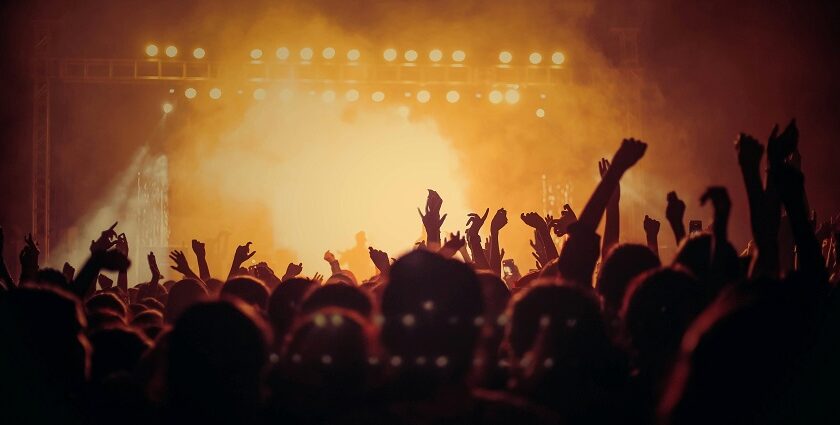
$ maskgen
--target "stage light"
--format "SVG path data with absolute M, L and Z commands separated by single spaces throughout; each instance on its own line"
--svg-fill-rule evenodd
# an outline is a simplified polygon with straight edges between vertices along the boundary
M 253 98 L 256 100 L 263 100 L 267 97 L 267 93 L 265 89 L 261 88 L 257 88 L 253 93 Z
M 290 53 L 288 48 L 284 47 L 281 47 L 276 50 L 276 55 L 277 59 L 281 60 L 285 60 L 289 58 Z
M 452 54 L 452 60 L 459 63 L 464 61 L 466 57 L 466 55 L 464 51 L 460 50 L 454 50 Z
M 157 55 L 159 51 L 157 45 L 153 44 L 150 44 L 145 47 L 145 52 L 148 56 L 153 57 Z
M 178 49 L 174 46 L 171 45 L 166 47 L 165 52 L 166 56 L 172 58 L 176 56 L 177 55 Z
M 431 61 L 434 62 L 438 62 L 442 59 L 443 55 L 442 51 L 438 49 L 434 49 L 430 51 L 428 56 Z
M 313 50 L 307 47 L 300 50 L 300 56 L 304 61 L 308 61 L 312 59 L 314 54 Z
M 281 101 L 286 102 L 290 101 L 291 100 L 293 96 L 293 92 L 289 89 L 282 89 L 280 93 L 279 97 Z
M 168 114 L 173 111 L 174 108 L 172 104 L 167 102 L 162 105 L 162 109 L 164 113 L 164 114 Z
M 530 54 L 529 59 L 530 63 L 534 65 L 537 65 L 541 63 L 542 59 L 542 57 L 540 53 L 535 52 Z
M 212 88 L 209 92 L 209 94 L 210 98 L 216 100 L 220 98 L 222 94 L 222 93 L 221 89 L 217 88 Z
M 556 65 L 560 65 L 564 63 L 565 59 L 565 57 L 563 53 L 559 52 L 554 52 L 552 55 L 552 62 Z
M 501 91 L 497 90 L 494 90 L 489 93 L 488 97 L 490 102 L 494 104 L 498 104 L 502 102 L 504 98 L 504 96 Z
M 333 59 L 336 53 L 335 49 L 331 47 L 328 47 L 322 50 L 322 56 L 326 59 Z
M 175 89 L 174 88 L 170 88 L 169 90 L 169 94 L 173 94 L 175 93 Z
M 258 60 L 262 57 L 263 53 L 264 52 L 260 49 L 254 49 L 250 51 L 250 57 L 254 60 Z
M 418 57 L 418 53 L 414 50 L 409 50 L 404 53 L 404 57 L 406 61 L 411 62 L 412 62 L 416 61 Z
M 499 55 L 499 59 L 501 63 L 507 64 L 511 62 L 512 60 L 512 55 L 510 52 L 506 51 L 502 51 Z
M 548 96 L 544 93 L 542 93 L 539 95 L 541 99 L 546 99 L 547 97 Z
M 459 93 L 455 90 L 451 90 L 446 94 L 446 98 L 449 103 L 457 103 L 460 98 L 460 97 Z
M 386 61 L 391 62 L 395 60 L 397 56 L 397 53 L 395 49 L 391 48 L 387 49 L 383 52 L 383 57 Z
M 347 59 L 354 62 L 359 60 L 360 56 L 360 51 L 357 49 L 352 49 L 347 52 Z
M 329 103 L 333 102 L 335 100 L 336 96 L 335 92 L 331 90 L 327 90 L 322 93 L 321 98 L 323 102 Z
M 381 102 L 385 99 L 385 95 L 384 93 L 380 91 L 375 91 L 377 92 L 372 93 L 371 98 L 374 102 Z
M 191 88 L 187 88 L 184 93 L 186 98 L 191 99 L 195 98 L 197 95 L 197 91 L 195 88 L 189 87 Z
M 429 91 L 427 90 L 422 90 L 418 91 L 416 96 L 417 100 L 421 103 L 426 103 L 430 101 L 431 95 Z
M 345 94 L 345 99 L 350 102 L 354 102 L 358 100 L 359 98 L 359 91 L 355 89 L 349 89 Z
M 410 98 L 412 97 L 412 93 L 408 91 L 407 91 L 403 93 L 406 98 Z
M 520 99 L 520 95 L 518 90 L 512 89 L 508 89 L 505 93 L 505 101 L 510 104 L 514 104 L 518 102 Z
M 543 108 L 537 108 L 535 112 L 535 113 L 538 118 L 542 118 L 545 116 L 545 112 Z

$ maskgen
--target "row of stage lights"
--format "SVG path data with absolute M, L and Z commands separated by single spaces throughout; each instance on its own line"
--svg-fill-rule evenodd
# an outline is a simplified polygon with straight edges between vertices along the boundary
M 306 61 L 312 61 L 316 53 L 312 48 L 304 47 L 298 53 L 301 60 Z M 428 60 L 436 63 L 442 61 L 445 53 L 439 49 L 433 49 L 428 52 Z M 275 55 L 278 60 L 288 60 L 293 53 L 286 47 L 280 47 L 275 51 Z M 415 50 L 405 50 L 402 55 L 406 62 L 411 63 L 418 61 L 420 54 Z M 398 55 L 397 49 L 389 48 L 383 51 L 383 59 L 388 62 L 397 61 Z M 565 56 L 562 52 L 556 51 L 550 55 L 551 64 L 556 65 L 562 65 L 565 61 Z M 320 52 L 324 60 L 332 60 L 337 56 L 337 50 L 331 47 L 326 47 Z M 509 51 L 501 51 L 498 56 L 499 62 L 503 64 L 510 64 L 514 58 L 513 54 Z M 466 53 L 462 50 L 455 50 L 451 52 L 452 62 L 461 63 L 466 60 Z M 346 54 L 347 61 L 356 62 L 361 59 L 361 52 L 357 49 L 349 49 Z M 145 54 L 150 57 L 156 57 L 161 53 L 158 45 L 150 44 L 145 47 Z M 528 57 L 528 61 L 533 65 L 540 65 L 543 61 L 543 55 L 538 52 L 532 52 Z M 178 54 L 178 47 L 170 45 L 163 48 L 163 54 L 170 58 L 175 58 Z M 264 55 L 263 49 L 251 49 L 249 55 L 253 61 L 260 61 Z M 192 52 L 192 57 L 199 60 L 206 57 L 206 50 L 198 46 Z
M 496 89 L 490 91 L 486 97 L 491 104 L 499 104 L 503 103 L 514 104 L 518 103 L 520 99 L 520 92 L 513 87 L 504 91 Z M 421 89 L 414 94 L 405 91 L 404 96 L 408 98 L 414 97 L 420 103 L 426 104 L 432 100 L 432 94 L 429 90 Z M 361 92 L 356 89 L 349 89 L 344 94 L 344 99 L 348 102 L 355 102 L 361 100 Z M 460 101 L 462 96 L 458 90 L 449 90 L 444 97 L 448 103 L 456 103 Z M 326 90 L 320 93 L 321 100 L 328 103 L 335 101 L 339 95 L 333 90 Z M 222 90 L 216 86 L 207 91 L 208 98 L 216 101 L 222 97 Z M 252 95 L 255 100 L 265 100 L 268 96 L 268 91 L 263 88 L 258 88 L 253 91 Z M 383 102 L 387 95 L 382 91 L 372 91 L 369 98 L 376 103 Z M 184 89 L 184 97 L 191 100 L 198 96 L 198 90 L 192 87 Z M 280 90 L 280 100 L 289 100 L 294 96 L 291 89 Z M 479 92 L 474 95 L 478 99 L 482 98 L 483 94 Z M 309 91 L 310 95 L 315 95 L 316 91 Z M 545 99 L 545 94 L 540 94 L 541 99 Z M 174 93 L 174 89 L 170 89 L 170 93 Z M 240 89 L 237 94 L 243 94 Z

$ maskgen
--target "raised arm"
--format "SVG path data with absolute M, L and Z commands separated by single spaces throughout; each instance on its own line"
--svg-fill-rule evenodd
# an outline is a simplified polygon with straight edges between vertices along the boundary
M 679 245 L 686 236 L 686 231 L 684 221 L 684 217 L 686 205 L 681 199 L 679 199 L 675 191 L 671 191 L 667 195 L 666 199 L 667 203 L 665 214 L 671 228 L 674 234 L 676 245 Z
M 620 212 L 619 208 L 620 192 L 620 183 L 617 183 L 613 192 L 607 205 L 604 233 L 602 244 L 602 255 L 607 255 L 610 249 L 619 242 L 620 226 Z M 603 179 L 610 166 L 610 162 L 606 159 L 602 158 L 598 165 L 601 178 Z
M 502 266 L 502 255 L 500 249 L 499 231 L 508 223 L 505 209 L 501 208 L 496 213 L 491 221 L 489 264 L 491 269 L 499 276 L 501 276 Z
M 646 235 L 647 245 L 657 256 L 659 256 L 658 243 L 658 235 L 660 228 L 660 222 L 645 215 L 643 226 Z
M 447 215 L 440 216 L 440 211 L 443 201 L 439 194 L 433 190 L 428 189 L 427 200 L 425 210 L 425 214 L 418 208 L 419 213 L 427 235 L 427 245 L 431 251 L 436 251 L 439 249 L 441 240 L 440 237 L 440 229 Z
M 249 241 L 246 244 L 238 246 L 235 251 L 230 271 L 229 270 L 228 280 L 238 274 L 239 270 L 243 263 L 254 256 L 256 252 L 254 251 L 250 251 L 250 245 L 253 243 Z
M 389 272 L 391 264 L 389 256 L 386 252 L 369 247 L 369 255 L 372 261 L 381 274 L 385 275 Z
M 206 252 L 204 243 L 195 239 L 193 239 L 191 243 L 193 252 L 194 252 L 197 259 L 198 266 L 199 272 L 199 276 L 202 281 L 208 281 L 211 277 L 208 264 L 206 260 Z
M 36 281 L 39 268 L 38 260 L 40 252 L 30 233 L 29 235 L 25 237 L 25 245 L 21 251 L 19 258 L 20 258 L 21 270 L 19 282 Z
M 761 179 L 760 170 L 761 159 L 765 149 L 757 140 L 746 134 L 741 133 L 735 143 L 739 165 L 746 189 L 750 214 L 750 224 L 757 255 L 749 275 L 761 274 L 773 277 L 778 276 L 779 262 L 777 232 L 772 231 L 770 220 L 773 212 L 768 209 L 768 205 Z M 779 215 L 778 207 L 776 207 L 775 216 Z
M 787 164 L 783 164 L 772 168 L 770 178 L 775 180 L 780 198 L 787 212 L 797 249 L 799 270 L 810 276 L 817 277 L 822 281 L 826 279 L 824 261 L 821 255 L 820 247 L 809 219 L 809 212 L 805 200 L 804 178 L 802 172 Z
M 578 219 L 578 229 L 595 232 L 609 202 L 618 185 L 621 178 L 644 154 L 647 147 L 645 143 L 631 138 L 623 140 L 621 145 L 614 156 L 605 174 L 586 204 Z
M 333 253 L 329 250 L 325 252 L 323 259 L 330 264 L 331 272 L 332 274 L 336 274 L 341 272 L 341 268 L 340 264 L 335 257 Z
M 559 254 L 550 234 L 548 225 L 543 217 L 533 211 L 529 213 L 522 213 L 520 217 L 524 223 L 535 230 L 535 245 L 542 247 L 545 256 L 544 258 L 546 263 L 556 258 L 558 258 Z
M 124 299 L 128 300 L 128 283 L 127 270 L 121 270 L 118 272 L 117 287 L 120 292 L 120 296 L 124 297 Z M 119 235 L 115 244 L 115 248 L 123 254 L 127 259 L 129 254 L 129 247 L 125 233 Z
M 471 252 L 472 258 L 475 265 L 478 269 L 490 270 L 489 262 L 482 246 L 482 241 L 479 232 L 489 214 L 489 209 L 488 207 L 482 217 L 475 213 L 468 214 L 467 228 L 466 233 L 466 240 Z
M 4 255 L 5 251 L 5 239 L 2 226 L 0 229 L 0 279 L 5 283 L 6 287 L 10 289 L 15 287 L 16 283 L 11 276 L 6 264 Z
M 172 269 L 182 274 L 185 278 L 189 278 L 197 280 L 202 281 L 202 279 L 192 271 L 188 263 L 188 261 L 183 251 L 174 250 L 170 252 L 169 258 L 176 264 L 171 267 Z M 237 268 L 238 271 L 238 265 Z

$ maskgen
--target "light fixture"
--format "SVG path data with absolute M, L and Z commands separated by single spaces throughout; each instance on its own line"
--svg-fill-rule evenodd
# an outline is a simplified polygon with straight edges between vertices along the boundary
M 209 97 L 212 99 L 216 100 L 220 98 L 222 94 L 222 93 L 221 89 L 217 88 L 213 87 L 215 88 L 210 89 L 209 93 Z
M 459 63 L 464 61 L 466 57 L 466 55 L 464 51 L 460 50 L 454 50 L 452 54 L 452 60 Z
M 383 52 L 383 57 L 386 61 L 391 62 L 395 60 L 397 56 L 397 53 L 395 49 L 391 48 L 387 49 Z
M 145 52 L 148 56 L 152 57 L 156 56 L 159 52 L 158 46 L 154 44 L 150 44 L 145 47 Z
M 554 52 L 552 55 L 552 62 L 556 65 L 560 65 L 564 63 L 565 61 L 565 56 L 563 53 L 559 52 Z
M 512 55 L 510 52 L 506 51 L 502 51 L 499 55 L 499 59 L 501 63 L 507 64 L 511 62 L 512 60 Z
M 166 56 L 172 58 L 176 56 L 177 55 L 178 49 L 174 46 L 171 45 L 166 47 L 165 52 Z
M 288 48 L 284 47 L 281 47 L 276 50 L 276 55 L 277 59 L 281 60 L 285 60 L 289 58 L 290 53 Z
M 438 62 L 442 59 L 443 55 L 442 51 L 438 49 L 434 49 L 429 52 L 429 59 L 433 62 Z
M 254 60 L 258 60 L 262 57 L 263 53 L 264 52 L 260 49 L 254 49 L 250 51 L 250 57 Z
M 300 58 L 305 61 L 310 61 L 313 57 L 314 53 L 312 49 L 308 47 L 306 47 L 300 50 Z
M 454 103 L 458 102 L 460 98 L 460 94 L 455 90 L 452 90 L 448 92 L 447 91 L 446 98 L 449 103 Z
M 540 53 L 535 52 L 530 54 L 529 59 L 530 63 L 534 65 L 537 65 L 541 63 L 542 59 L 542 57 Z
M 185 90 L 184 94 L 186 98 L 191 99 L 195 98 L 197 95 L 197 90 L 194 88 L 190 87 Z
M 347 59 L 354 62 L 359 60 L 360 56 L 360 51 L 357 49 L 350 49 L 347 53 Z

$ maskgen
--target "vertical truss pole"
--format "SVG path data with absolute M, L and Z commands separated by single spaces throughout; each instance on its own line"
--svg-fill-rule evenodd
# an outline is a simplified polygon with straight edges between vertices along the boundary
M 48 262 L 50 253 L 50 199 L 51 195 L 50 166 L 50 83 L 47 76 L 46 59 L 48 57 L 51 38 L 51 24 L 46 21 L 35 21 L 34 26 L 34 34 L 33 93 L 32 164 L 32 234 L 34 239 L 38 241 L 44 260 Z

